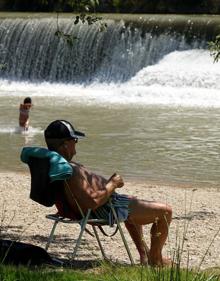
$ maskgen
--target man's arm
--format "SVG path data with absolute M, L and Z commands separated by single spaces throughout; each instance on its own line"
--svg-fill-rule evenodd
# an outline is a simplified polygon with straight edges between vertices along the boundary
M 82 209 L 93 209 L 97 208 L 97 204 L 95 200 L 93 199 L 92 195 L 94 191 L 92 187 L 81 173 L 78 169 L 74 174 L 68 181 L 68 196 L 71 201 L 75 201 L 75 199 Z
M 105 189 L 96 191 L 94 191 L 91 195 L 94 200 L 98 206 L 98 207 L 104 204 L 108 201 L 109 198 L 115 190 L 116 188 L 120 188 L 123 187 L 124 183 L 122 177 L 119 175 L 115 173 L 114 173 L 107 182 L 105 186 Z
M 77 200 L 77 201 L 82 208 L 85 209 L 92 208 L 90 209 L 94 210 L 107 202 L 112 193 L 114 192 L 116 188 L 120 188 L 124 185 L 123 181 L 120 175 L 115 174 L 105 183 L 104 184 L 103 189 L 99 190 L 100 189 L 97 190 L 96 186 L 92 186 L 88 181 L 86 177 L 80 170 L 81 169 L 76 169 L 75 173 L 74 174 L 68 182 L 69 182 L 69 187 L 68 185 L 69 190 L 68 195 L 69 199 L 73 200 Z M 72 198 L 69 197 L 71 196 Z

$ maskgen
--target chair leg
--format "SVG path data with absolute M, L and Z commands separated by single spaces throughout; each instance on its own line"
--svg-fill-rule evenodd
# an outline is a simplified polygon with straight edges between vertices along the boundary
M 45 248 L 46 252 L 48 250 L 49 246 L 53 239 L 55 230 L 57 225 L 59 221 L 57 220 L 56 219 L 54 223 L 51 231 L 46 245 Z
M 107 257 L 104 251 L 104 249 L 102 245 L 97 231 L 95 226 L 93 224 L 92 226 L 93 230 L 98 243 L 100 249 L 103 257 L 106 261 L 107 259 Z
M 122 239 L 128 255 L 130 260 L 131 264 L 134 265 L 134 261 L 132 256 L 128 245 L 126 240 L 122 229 L 116 213 L 114 207 L 111 207 L 112 209 L 113 214 L 117 223 L 118 228 Z
M 89 209 L 87 213 L 86 217 L 83 218 L 80 224 L 81 229 L 77 240 L 76 243 L 74 250 L 71 257 L 74 260 L 75 259 L 77 251 L 81 243 L 81 241 L 83 233 L 85 230 L 88 219 L 90 215 L 91 210 Z

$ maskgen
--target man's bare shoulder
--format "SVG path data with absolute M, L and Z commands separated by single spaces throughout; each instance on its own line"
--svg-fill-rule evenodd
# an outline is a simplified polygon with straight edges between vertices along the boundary
M 73 169 L 72 181 L 74 181 L 81 180 L 86 182 L 87 184 L 87 185 L 91 186 L 95 189 L 98 190 L 105 189 L 105 184 L 106 186 L 107 181 L 105 178 L 92 172 L 84 166 L 78 163 L 71 161 L 70 164 L 72 165 Z
M 70 162 L 69 162 L 72 167 L 73 171 L 72 175 L 72 179 L 81 178 L 83 178 L 84 179 L 89 172 L 84 166 L 78 163 L 72 161 Z
M 76 170 L 80 171 L 81 169 L 85 169 L 85 167 L 81 164 L 76 162 L 70 161 L 69 163 L 72 167 L 74 172 L 74 170 L 78 171 Z

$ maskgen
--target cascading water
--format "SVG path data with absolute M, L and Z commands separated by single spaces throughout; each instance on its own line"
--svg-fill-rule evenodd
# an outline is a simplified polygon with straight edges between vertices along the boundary
M 188 40 L 187 32 L 181 34 L 169 29 L 164 33 L 155 32 L 155 27 L 150 26 L 134 27 L 127 25 L 123 22 L 106 21 L 108 26 L 105 31 L 100 33 L 97 25 L 88 26 L 84 24 L 74 26 L 73 21 L 69 19 L 59 19 L 59 28 L 66 33 L 71 34 L 77 38 L 71 47 L 60 38 L 58 38 L 54 35 L 57 27 L 56 19 L 5 19 L 0 21 L 0 63 L 2 66 L 0 72 L 0 77 L 13 80 L 23 80 L 35 82 L 47 81 L 51 82 L 74 83 L 88 83 L 96 81 L 101 82 L 120 82 L 127 81 L 143 68 L 156 63 L 165 55 L 176 50 L 185 50 L 199 48 L 204 48 L 206 44 L 205 38 L 198 38 L 194 40 Z
M 141 178 L 151 181 L 197 184 L 195 186 L 212 185 L 217 186 L 220 181 L 219 171 L 220 107 L 220 63 L 214 63 L 206 44 L 219 33 L 219 18 L 185 16 L 179 17 L 167 15 L 145 15 L 141 23 L 136 21 L 137 15 L 123 21 L 113 19 L 107 20 L 108 28 L 100 33 L 97 26 L 73 25 L 70 18 L 59 18 L 59 27 L 63 32 L 72 34 L 77 37 L 71 48 L 60 38 L 54 36 L 57 26 L 56 18 L 48 18 L 9 18 L 0 18 L 0 135 L 0 158 L 5 160 L 0 163 L 0 169 L 13 170 L 24 170 L 19 159 L 20 148 L 25 145 L 44 145 L 43 131 L 50 121 L 57 119 L 67 119 L 85 132 L 88 138 L 80 143 L 78 156 L 82 163 L 94 168 L 100 167 L 99 172 L 109 175 L 116 169 L 126 177 Z M 31 127 L 27 135 L 17 134 L 19 104 L 27 95 L 32 97 L 34 105 L 31 115 Z

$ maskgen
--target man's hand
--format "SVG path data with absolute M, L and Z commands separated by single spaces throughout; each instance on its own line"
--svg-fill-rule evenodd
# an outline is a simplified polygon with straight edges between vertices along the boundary
M 122 178 L 119 174 L 115 173 L 109 178 L 108 183 L 112 182 L 111 183 L 116 187 L 114 188 L 120 188 L 124 186 L 124 183 Z
M 106 184 L 105 189 L 95 191 L 91 192 L 90 197 L 94 199 L 98 207 L 104 204 L 108 201 L 109 198 L 115 190 L 117 188 L 121 188 L 124 184 L 123 180 L 121 176 L 115 173 L 109 178 L 109 179 Z

